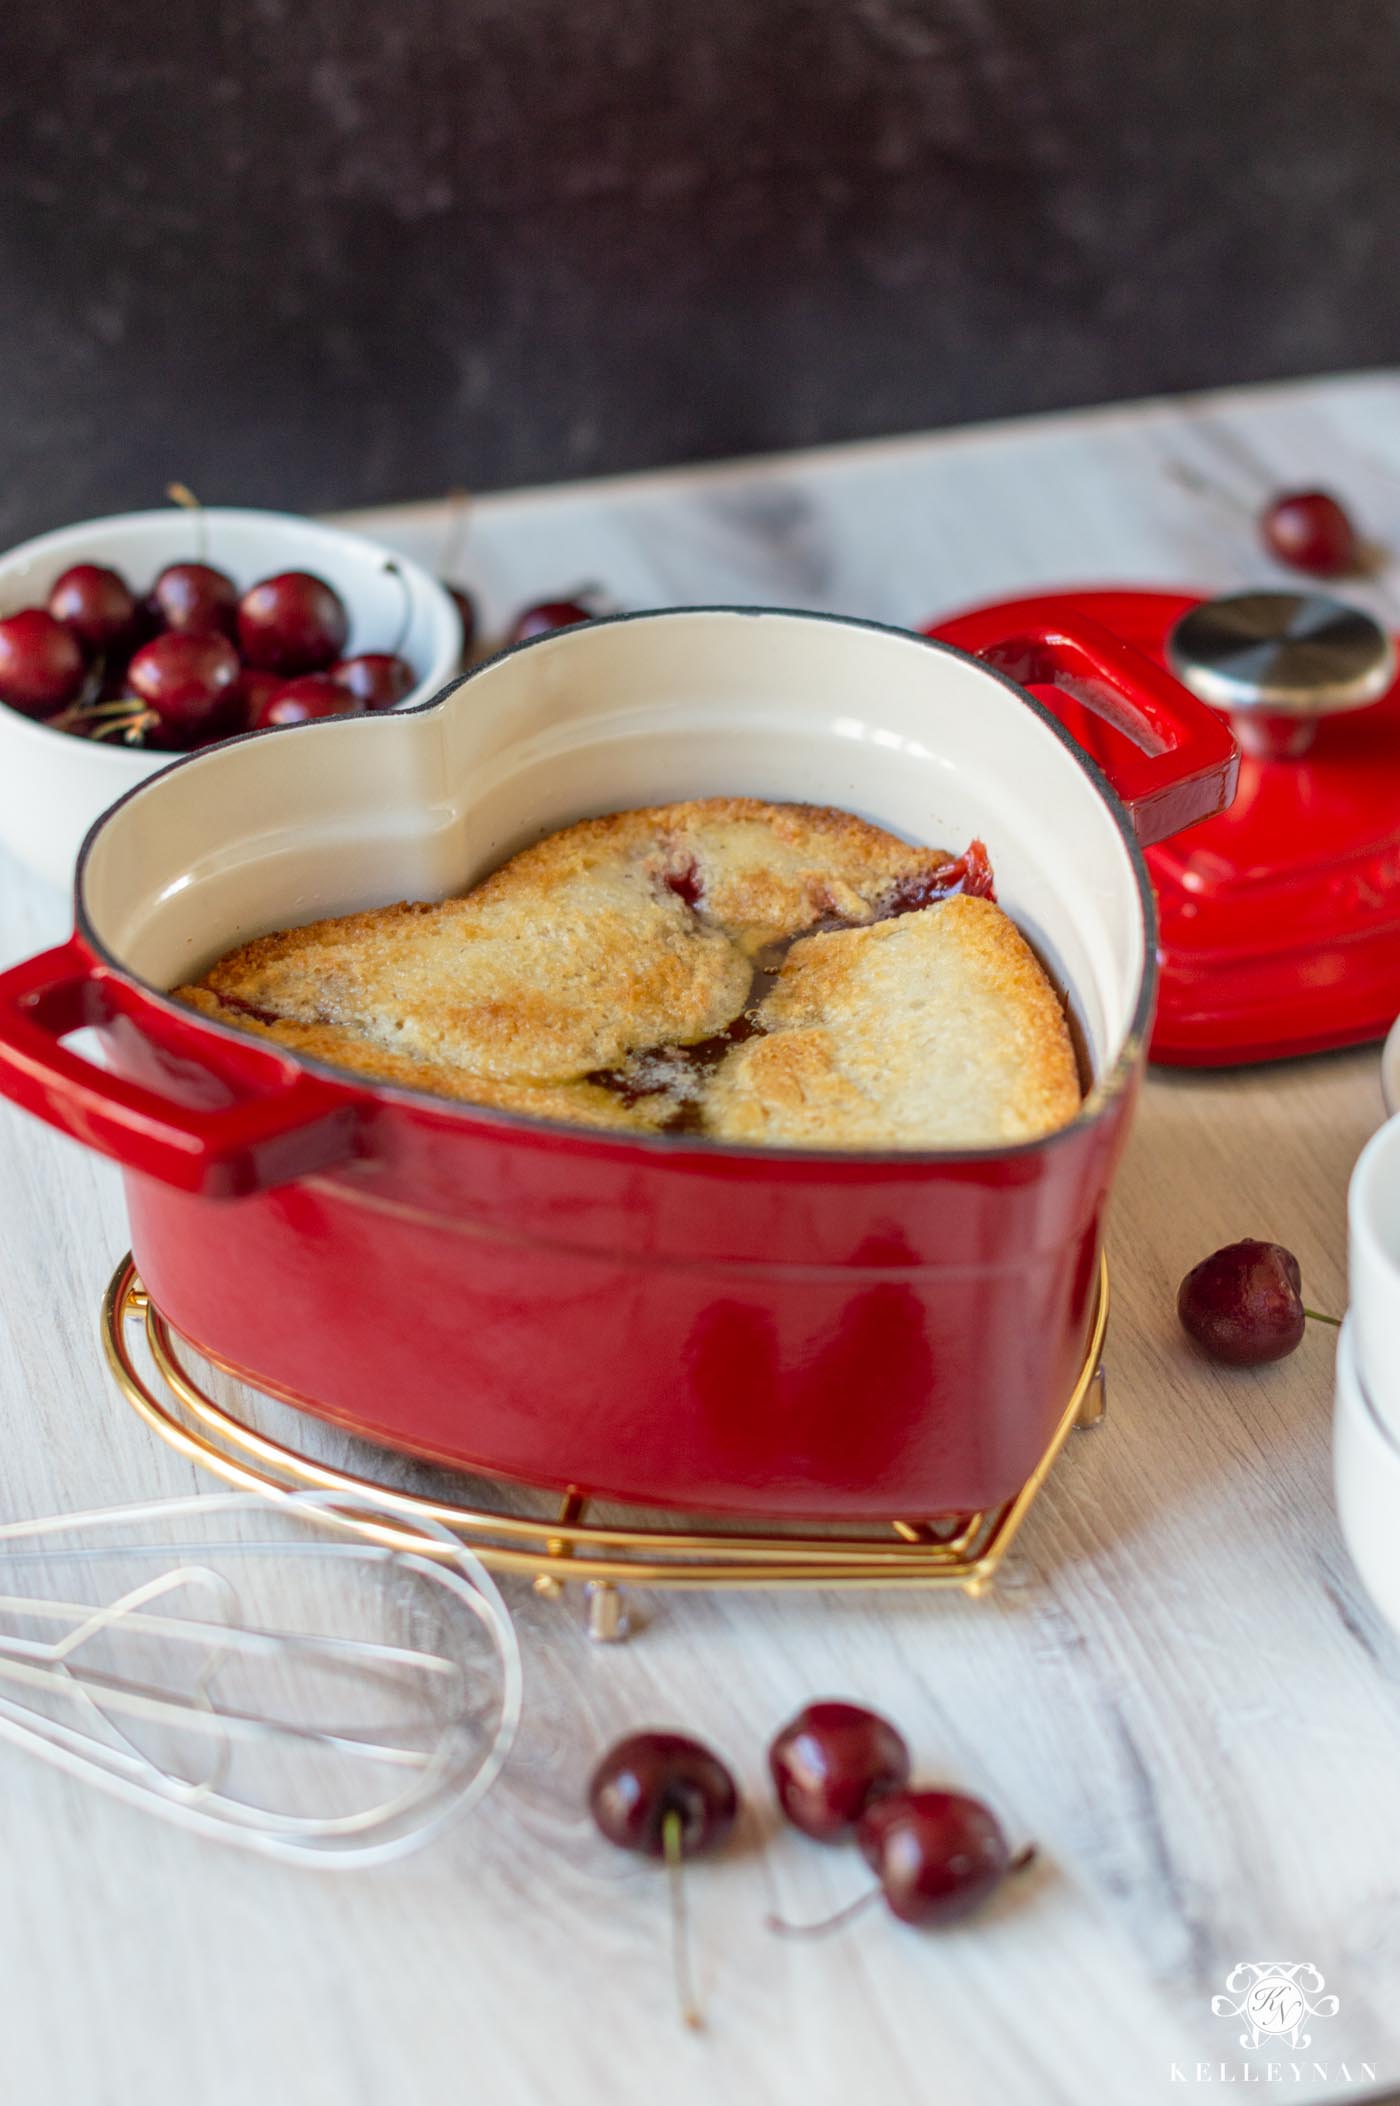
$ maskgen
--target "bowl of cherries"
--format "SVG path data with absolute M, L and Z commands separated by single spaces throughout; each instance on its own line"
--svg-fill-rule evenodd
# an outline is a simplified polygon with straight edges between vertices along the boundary
M 331 716 L 410 706 L 426 700 L 458 672 L 464 644 L 462 618 L 450 592 L 417 565 L 356 534 L 298 516 L 242 509 L 172 509 L 92 521 L 37 538 L 0 557 L 0 840 L 39 873 L 66 886 L 87 829 L 113 801 L 174 758 L 220 739 Z

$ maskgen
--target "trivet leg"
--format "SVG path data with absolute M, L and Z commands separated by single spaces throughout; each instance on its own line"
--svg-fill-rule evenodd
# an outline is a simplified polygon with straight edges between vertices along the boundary
M 611 1581 L 590 1581 L 585 1584 L 585 1627 L 591 1640 L 601 1644 L 620 1643 L 629 1636 L 631 1619 L 624 1591 Z M 546 1554 L 552 1560 L 558 1560 L 561 1570 L 540 1572 L 533 1582 L 535 1594 L 550 1599 L 561 1599 L 565 1593 L 567 1565 L 573 1554 L 573 1544 L 566 1538 L 557 1536 L 546 1539 Z M 561 1501 L 557 1523 L 571 1527 L 582 1519 L 587 1505 L 584 1495 L 572 1488 Z
M 1087 1387 L 1076 1420 L 1077 1428 L 1086 1429 L 1099 1425 L 1106 1414 L 1107 1404 L 1106 1369 L 1101 1361 Z
M 626 1640 L 630 1632 L 630 1616 L 624 1592 L 611 1581 L 593 1581 L 586 1584 L 586 1625 L 589 1638 L 597 1643 L 618 1643 Z
M 980 1514 L 946 1516 L 940 1519 L 914 1522 L 896 1520 L 891 1525 L 894 1533 L 905 1543 L 941 1548 L 949 1548 L 974 1531 L 984 1518 Z
M 557 1518 L 561 1525 L 572 1525 L 580 1519 L 585 1507 L 583 1495 L 572 1489 L 563 1496 Z M 564 1592 L 564 1583 L 561 1577 L 545 1571 L 536 1577 L 533 1584 L 534 1593 L 544 1598 L 560 1599 Z M 572 1545 L 566 1538 L 552 1537 L 546 1541 L 546 1554 L 551 1558 L 563 1561 L 572 1557 Z

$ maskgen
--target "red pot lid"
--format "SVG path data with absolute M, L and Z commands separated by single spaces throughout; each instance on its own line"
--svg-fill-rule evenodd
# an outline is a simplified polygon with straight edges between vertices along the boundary
M 1066 609 L 1091 617 L 1174 673 L 1201 698 L 1226 711 L 1243 750 L 1237 795 L 1229 809 L 1146 851 L 1160 906 L 1162 973 L 1151 1058 L 1162 1063 L 1211 1066 L 1284 1058 L 1379 1039 L 1400 1012 L 1400 694 L 1394 646 L 1370 617 L 1319 594 L 1254 593 L 1205 602 L 1195 595 L 1126 590 L 1087 590 L 1059 595 Z M 1123 735 L 1063 692 L 1054 696 L 1056 714 L 1101 763 L 1123 747 Z

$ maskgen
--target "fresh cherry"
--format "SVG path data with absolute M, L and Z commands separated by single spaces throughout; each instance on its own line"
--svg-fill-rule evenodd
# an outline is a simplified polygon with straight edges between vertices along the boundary
M 231 637 L 235 630 L 238 608 L 238 590 L 228 575 L 204 563 L 191 561 L 168 565 L 157 578 L 148 601 L 156 622 L 168 630 L 196 633 L 217 633 Z
M 728 1838 L 737 1817 L 739 1801 L 734 1779 L 722 1761 L 699 1742 L 678 1733 L 648 1730 L 627 1737 L 608 1752 L 594 1771 L 588 1794 L 589 1809 L 602 1834 L 617 1847 L 656 1857 L 690 1857 L 716 1849 Z
M 359 698 L 366 709 L 376 711 L 391 709 L 417 684 L 414 669 L 398 653 L 374 652 L 343 659 L 330 667 L 328 677 Z
M 237 610 L 237 635 L 243 658 L 256 667 L 292 675 L 323 670 L 342 656 L 349 631 L 348 615 L 341 597 L 322 579 L 305 572 L 286 572 L 258 582 L 243 595 Z
M 1261 516 L 1260 527 L 1266 546 L 1279 561 L 1295 569 L 1320 577 L 1337 577 L 1360 569 L 1362 552 L 1359 535 L 1347 512 L 1335 497 L 1321 490 L 1282 493 L 1271 501 Z
M 673 1957 L 677 1997 L 683 2022 L 698 2029 L 702 2021 L 691 1986 L 681 1866 L 684 1860 L 719 1849 L 730 1836 L 739 1812 L 739 1795 L 732 1775 L 721 1760 L 699 1742 L 677 1733 L 649 1730 L 633 1734 L 613 1747 L 595 1768 L 588 1790 L 589 1812 L 604 1837 L 617 1847 L 666 1861 L 671 1880 Z
M 134 635 L 138 617 L 137 603 L 122 577 L 115 570 L 94 564 L 81 564 L 70 567 L 58 578 L 50 592 L 47 611 L 72 631 L 86 651 L 93 655 L 111 650 Z
M 857 1831 L 858 1846 L 877 1875 L 888 1908 L 902 1922 L 920 1926 L 949 1922 L 974 1910 L 992 1893 L 1009 1871 L 1022 1869 L 1034 1853 L 1024 1852 L 1013 1860 L 1000 1824 L 985 1805 L 963 1794 L 937 1789 L 897 1792 L 877 1800 L 864 1815 Z
M 322 719 L 364 713 L 366 706 L 362 699 L 326 674 L 317 674 L 282 682 L 257 702 L 248 720 L 251 730 L 284 726 Z
M 152 743 L 167 747 L 185 747 L 223 727 L 234 705 L 241 665 L 229 639 L 215 633 L 170 631 L 143 645 L 132 658 L 127 675 L 131 691 L 145 704 L 149 721 L 141 726 Z
M 241 670 L 235 693 L 232 713 L 241 729 L 257 728 L 263 711 L 270 703 L 289 683 L 279 674 L 244 666 Z
M 805 1834 L 824 1842 L 844 1839 L 877 1797 L 907 1785 L 910 1774 L 910 1753 L 902 1737 L 884 1718 L 862 1707 L 839 1700 L 822 1700 L 807 1705 L 777 1734 L 769 1749 L 769 1766 L 778 1800 L 785 1817 Z
M 510 631 L 508 642 L 513 644 L 593 620 L 595 612 L 578 597 L 539 602 L 528 606 L 519 613 Z
M 1334 1325 L 1337 1320 L 1305 1307 L 1302 1299 L 1300 1266 L 1295 1256 L 1280 1244 L 1250 1239 L 1218 1249 L 1185 1275 L 1178 1291 L 1178 1313 L 1183 1327 L 1211 1358 L 1236 1366 L 1260 1365 L 1286 1357 L 1296 1349 L 1303 1336 L 1307 1317 Z
M 27 607 L 0 621 L 0 700 L 28 716 L 43 717 L 71 702 L 83 685 L 86 669 L 83 651 L 74 633 L 44 608 Z

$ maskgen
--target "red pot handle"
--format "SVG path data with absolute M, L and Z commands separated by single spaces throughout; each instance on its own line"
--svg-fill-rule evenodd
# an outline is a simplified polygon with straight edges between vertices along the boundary
M 928 627 L 926 634 L 968 652 L 1020 684 L 1059 687 L 1127 736 L 1138 751 L 1100 763 L 1131 816 L 1139 842 L 1148 846 L 1224 809 L 1235 795 L 1239 753 L 1225 718 L 1197 699 L 1156 662 L 1091 618 L 1065 609 L 1062 598 L 1046 594 L 974 611 Z
M 212 1066 L 197 1018 L 173 1019 L 102 966 L 77 936 L 0 974 L 0 1092 L 61 1131 L 121 1163 L 185 1191 L 213 1198 L 231 1198 L 266 1189 L 347 1159 L 356 1151 L 360 1101 L 353 1089 L 313 1075 L 282 1054 L 253 1040 L 227 1048 L 228 1061 Z M 100 1066 L 62 1043 L 69 1034 L 87 1026 L 108 1024 L 127 1014 L 157 1056 L 180 1063 L 187 1082 L 234 1101 L 200 1107 Z

